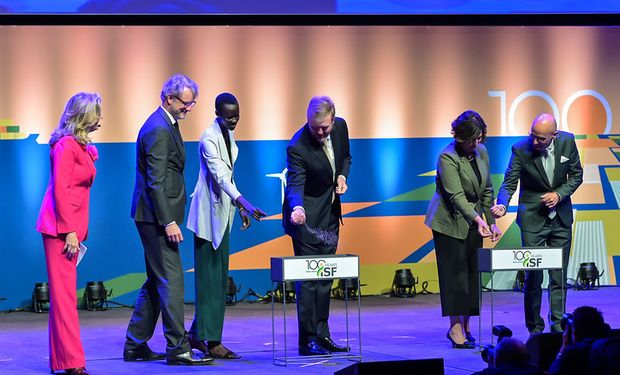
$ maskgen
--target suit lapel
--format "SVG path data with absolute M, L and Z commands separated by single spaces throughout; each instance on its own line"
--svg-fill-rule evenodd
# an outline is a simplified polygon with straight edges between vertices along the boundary
M 561 142 L 560 137 L 561 137 L 561 133 L 559 133 L 557 137 L 554 141 L 554 156 L 555 160 L 554 171 L 554 184 L 558 184 L 556 183 L 561 180 L 559 175 L 561 159 L 562 154 L 562 150 L 560 146 Z M 553 186 L 550 187 L 553 188 Z
M 476 192 L 479 197 L 482 193 L 482 192 L 486 187 L 486 183 L 487 179 L 486 176 L 488 176 L 489 172 L 487 169 L 486 164 L 482 158 L 482 157 L 478 151 L 476 151 L 476 158 L 475 158 L 477 166 L 479 170 L 481 177 L 480 183 L 475 186 L 477 186 L 477 190 Z
M 531 146 L 530 147 L 531 157 L 534 165 L 542 180 L 550 189 L 551 187 L 548 179 L 543 165 L 542 162 L 542 153 L 538 152 L 535 152 Z
M 308 129 L 308 124 L 306 123 L 304 132 L 308 141 L 309 146 L 311 154 L 318 158 L 323 165 L 323 170 L 331 174 L 330 176 L 334 175 L 332 172 L 332 168 L 330 163 L 324 151 L 320 144 L 313 138 Z M 334 156 L 336 163 L 338 159 Z
M 213 125 L 215 128 L 215 132 L 217 136 L 217 140 L 220 156 L 227 166 L 232 169 L 232 161 L 230 160 L 228 151 L 222 130 L 217 121 L 215 121 Z M 230 132 L 229 134 L 231 145 L 231 155 L 232 153 L 233 145 L 234 141 Z
M 238 149 L 234 136 L 234 132 L 229 132 L 230 137 L 231 151 L 232 160 L 230 161 L 231 169 L 235 168 L 234 167 L 234 164 L 238 155 Z
M 163 108 L 159 107 L 158 110 L 161 116 L 164 120 L 171 135 L 179 152 L 182 161 L 184 162 L 185 158 L 185 149 L 183 144 L 183 140 L 179 129 L 175 128 L 167 114 L 165 113 Z

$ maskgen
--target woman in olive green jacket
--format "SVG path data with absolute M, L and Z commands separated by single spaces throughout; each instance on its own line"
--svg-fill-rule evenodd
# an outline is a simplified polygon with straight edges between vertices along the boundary
M 460 115 L 452 124 L 452 132 L 454 139 L 440 154 L 437 167 L 436 190 L 427 210 L 425 224 L 432 229 L 437 261 L 442 309 L 442 316 L 450 316 L 450 329 L 446 335 L 455 348 L 474 348 L 475 339 L 471 334 L 469 328 L 469 318 L 473 315 L 479 315 L 479 303 L 477 257 L 477 249 L 482 246 L 483 237 L 488 237 L 495 241 L 503 234 L 495 224 L 494 216 L 490 212 L 490 208 L 493 204 L 493 190 L 489 169 L 489 155 L 483 143 L 486 137 L 487 127 L 480 115 L 474 111 L 468 110 Z

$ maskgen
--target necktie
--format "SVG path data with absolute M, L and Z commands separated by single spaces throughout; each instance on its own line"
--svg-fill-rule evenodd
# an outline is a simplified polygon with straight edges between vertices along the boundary
M 330 137 L 327 137 L 323 143 L 323 150 L 325 153 L 327 157 L 331 167 L 332 171 L 332 179 L 336 178 L 335 177 L 335 158 L 331 141 Z
M 332 171 L 332 181 L 334 181 L 335 177 L 335 159 L 332 145 L 330 137 L 327 137 L 323 143 L 323 150 L 325 153 L 327 157 L 331 167 Z M 335 191 L 333 191 L 332 194 L 331 202 L 333 203 L 335 199 Z
M 553 148 L 551 149 L 547 149 L 543 155 L 543 165 L 549 182 L 551 186 L 553 186 L 555 161 L 554 158 L 554 152 Z M 552 219 L 557 215 L 555 208 L 552 208 L 547 216 Z

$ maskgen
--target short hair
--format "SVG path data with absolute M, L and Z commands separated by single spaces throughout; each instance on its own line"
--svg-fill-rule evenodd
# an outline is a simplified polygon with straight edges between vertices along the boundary
M 608 327 L 605 323 L 601 312 L 597 309 L 591 306 L 582 306 L 575 309 L 573 313 L 573 325 L 575 337 L 579 340 L 587 338 L 602 338 L 607 336 L 608 332 Z
M 501 365 L 516 364 L 525 364 L 529 359 L 529 355 L 523 342 L 514 338 L 503 338 L 496 346 L 494 355 L 496 368 Z
M 100 121 L 101 113 L 101 104 L 102 100 L 99 94 L 95 93 L 79 92 L 71 97 L 67 103 L 61 117 L 57 128 L 52 132 L 49 143 L 54 144 L 61 138 L 68 135 L 73 136 L 76 141 L 85 145 L 91 141 L 89 137 L 90 129 Z
M 307 120 L 321 120 L 325 119 L 330 114 L 333 119 L 335 116 L 335 105 L 331 98 L 327 96 L 315 96 L 310 100 L 307 111 Z
M 486 141 L 487 126 L 481 116 L 475 111 L 471 110 L 467 110 L 458 116 L 451 124 L 451 132 L 456 140 L 460 142 L 470 141 L 482 136 L 482 142 Z
M 184 90 L 186 88 L 190 89 L 195 99 L 198 95 L 198 85 L 192 80 L 188 77 L 182 74 L 175 74 L 168 79 L 164 84 L 162 88 L 160 96 L 162 103 L 164 102 L 167 96 L 180 96 Z
M 224 105 L 233 105 L 238 104 L 238 100 L 237 99 L 233 94 L 226 92 L 218 95 L 215 99 L 215 108 L 217 112 L 221 111 Z

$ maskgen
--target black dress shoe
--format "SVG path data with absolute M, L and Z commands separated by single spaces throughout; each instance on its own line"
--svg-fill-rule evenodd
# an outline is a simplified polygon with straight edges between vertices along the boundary
M 123 357 L 124 361 L 128 362 L 147 361 L 151 361 L 162 360 L 166 358 L 166 355 L 163 353 L 159 353 L 153 352 L 146 344 L 138 347 L 138 348 L 130 350 L 124 350 Z
M 467 332 L 469 331 L 465 332 L 467 341 L 474 343 L 476 342 L 476 338 L 470 333 L 472 332 Z
M 208 355 L 208 349 L 207 345 L 204 340 L 200 340 L 199 338 L 195 336 L 190 334 L 189 336 L 188 334 L 188 340 L 191 348 L 199 351 L 206 355 L 207 353 Z
M 451 343 L 453 348 L 462 349 L 471 349 L 475 348 L 475 344 L 473 342 L 467 341 L 461 344 L 455 342 L 450 335 L 450 332 L 448 332 L 446 336 Z
M 175 355 L 167 355 L 166 361 L 168 365 L 187 365 L 191 366 L 204 365 L 209 365 L 214 363 L 213 357 L 209 356 L 201 357 L 201 358 L 193 356 L 191 351 Z
M 326 355 L 331 354 L 316 342 L 318 341 L 311 340 L 309 343 L 303 346 L 299 346 L 299 350 L 298 351 L 300 356 Z
M 330 337 L 326 337 L 324 338 L 318 338 L 318 342 L 321 347 L 330 352 L 349 352 L 349 348 L 336 344 Z

